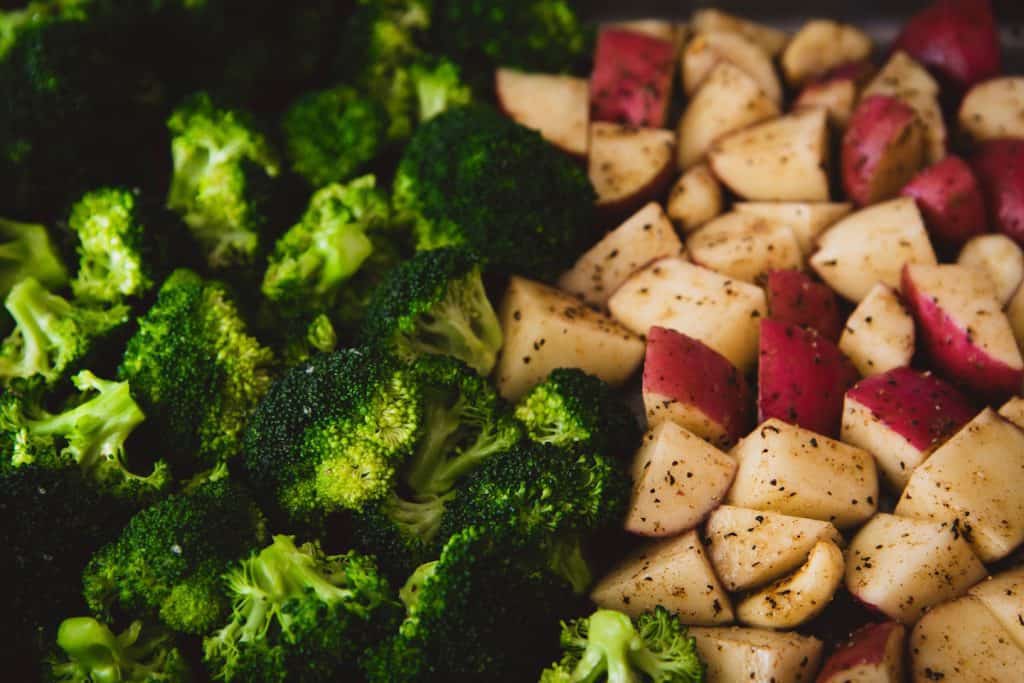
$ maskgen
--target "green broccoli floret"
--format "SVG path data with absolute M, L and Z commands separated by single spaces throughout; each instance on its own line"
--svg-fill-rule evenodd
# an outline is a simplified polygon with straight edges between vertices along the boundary
M 168 634 L 147 628 L 144 635 L 142 623 L 136 620 L 125 631 L 116 635 L 104 624 L 90 617 L 74 617 L 65 620 L 60 624 L 57 635 L 57 644 L 64 654 L 50 660 L 46 678 L 51 683 L 187 683 L 191 677 L 187 664 Z
M 224 594 L 222 575 L 234 563 L 265 543 L 264 518 L 248 493 L 227 478 L 226 470 L 220 469 L 206 480 L 135 514 L 124 528 L 118 538 L 95 553 L 83 573 L 83 594 L 90 609 L 99 616 L 123 613 L 132 618 L 158 619 L 171 630 L 200 636 L 223 624 L 230 612 L 230 602 Z
M 68 273 L 44 226 L 36 224 L 26 223 L 0 218 L 0 295 L 5 297 L 17 283 L 29 277 L 33 277 L 46 288 L 57 289 L 65 285 L 68 280 Z
M 21 33 L 33 27 L 54 21 L 65 19 L 79 18 L 83 15 L 79 10 L 80 0 L 34 0 L 16 9 L 8 9 L 0 12 L 0 60 L 8 53 L 15 43 Z
M 608 683 L 701 683 L 704 679 L 704 666 L 698 656 L 695 640 L 675 616 L 659 605 L 655 610 L 641 615 L 633 622 L 627 615 L 612 610 L 600 609 L 587 618 L 564 623 L 561 638 L 565 654 L 561 661 L 544 671 L 540 679 L 541 683 L 578 683 L 604 681 Z
M 278 158 L 268 141 L 245 112 L 217 107 L 206 93 L 197 93 L 178 106 L 167 121 L 172 140 L 173 173 L 167 200 L 168 207 L 181 215 L 205 252 L 209 265 L 213 268 L 252 263 L 262 248 L 267 224 L 272 179 L 279 174 Z
M 405 151 L 394 180 L 394 207 L 414 222 L 420 250 L 452 245 L 467 245 L 498 269 L 540 279 L 550 279 L 569 266 L 582 250 L 590 230 L 595 194 L 584 171 L 535 132 L 517 124 L 491 109 L 474 104 L 447 110 L 419 127 Z
M 367 167 L 381 152 L 386 142 L 386 114 L 382 107 L 350 86 L 343 85 L 305 94 L 289 107 L 282 121 L 286 149 L 294 170 L 315 187 L 348 180 Z
M 410 67 L 410 74 L 416 93 L 418 118 L 420 122 L 425 122 L 451 108 L 470 104 L 473 99 L 472 89 L 462 80 L 460 68 L 453 62 L 445 58 L 424 58 Z
M 501 326 L 484 288 L 478 259 L 467 250 L 455 248 L 443 248 L 420 253 L 391 271 L 376 291 L 367 310 L 361 336 L 365 343 L 381 345 L 392 349 L 402 358 L 413 358 L 427 354 L 450 355 L 463 361 L 483 375 L 489 374 L 503 341 Z
M 8 386 L 13 379 L 38 377 L 44 384 L 51 385 L 62 379 L 89 357 L 105 338 L 126 324 L 130 318 L 130 308 L 122 305 L 104 309 L 71 302 L 47 290 L 34 278 L 28 277 L 13 287 L 4 303 L 15 322 L 16 328 L 0 345 L 0 383 Z
M 119 372 L 120 377 L 130 381 L 134 396 L 151 420 L 170 457 L 185 465 L 209 467 L 238 453 L 242 433 L 251 412 L 271 383 L 272 353 L 250 336 L 233 300 L 223 285 L 214 281 L 206 281 L 192 271 L 181 269 L 171 274 L 161 287 L 154 304 L 138 321 L 138 330 L 129 341 Z
M 586 450 L 617 456 L 631 454 L 637 447 L 641 437 L 636 418 L 617 392 L 601 380 L 578 369 L 563 368 L 552 371 L 547 379 L 521 398 L 515 409 L 515 416 L 523 423 L 530 438 L 537 442 L 563 447 L 578 446 Z
M 289 368 L 307 361 L 315 355 L 321 353 L 330 353 L 338 347 L 338 338 L 336 330 L 329 317 L 324 314 L 316 315 L 306 326 L 300 328 L 297 334 L 285 341 L 281 355 L 284 367 Z
M 326 555 L 316 543 L 296 546 L 293 537 L 277 535 L 270 545 L 232 569 L 226 576 L 228 594 L 233 604 L 229 623 L 204 641 L 204 659 L 214 678 L 232 683 L 316 683 L 329 680 L 346 680 L 356 674 L 358 659 L 364 649 L 396 626 L 398 611 L 387 582 L 381 577 L 372 558 L 352 552 L 342 555 Z

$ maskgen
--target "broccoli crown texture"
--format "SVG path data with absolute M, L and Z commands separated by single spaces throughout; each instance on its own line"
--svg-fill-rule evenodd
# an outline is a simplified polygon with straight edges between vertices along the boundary
M 676 617 L 659 605 L 654 611 L 640 615 L 634 623 L 628 616 L 617 611 L 600 609 L 588 617 L 563 624 L 561 640 L 565 653 L 561 660 L 543 672 L 540 683 L 579 683 L 597 681 L 612 683 L 702 683 L 704 679 L 704 666 L 697 654 L 695 641 Z
M 271 384 L 270 372 L 273 362 L 272 353 L 249 334 L 234 302 L 223 285 L 214 281 L 206 281 L 192 271 L 181 269 L 171 274 L 161 287 L 154 304 L 138 321 L 138 330 L 129 341 L 119 372 L 121 377 L 130 381 L 134 395 L 159 432 L 169 456 L 180 459 L 194 456 L 205 467 L 227 459 L 238 453 L 242 434 L 250 413 Z
M 5 297 L 17 283 L 29 277 L 33 277 L 45 288 L 58 289 L 68 282 L 68 273 L 44 226 L 31 223 L 26 223 L 0 218 L 0 295 Z
M 281 354 L 281 360 L 284 367 L 289 368 L 307 361 L 318 353 L 330 353 L 338 347 L 338 334 L 334 325 L 326 314 L 320 314 L 315 316 L 307 323 L 285 340 Z
M 420 250 L 450 245 L 466 245 L 480 254 L 487 263 L 503 270 L 541 279 L 550 279 L 570 265 L 584 246 L 596 196 L 584 171 L 546 141 L 539 134 L 517 124 L 482 104 L 451 108 L 420 126 L 405 150 L 396 174 L 394 185 L 394 205 L 414 221 Z
M 461 70 L 457 64 L 446 58 L 425 57 L 410 67 L 410 77 L 415 89 L 419 122 L 430 120 L 450 108 L 471 104 L 473 97 L 472 89 L 462 79 Z
M 187 664 L 168 634 L 148 627 L 144 634 L 142 622 L 135 621 L 123 632 L 115 635 L 108 626 L 90 617 L 73 617 L 64 620 L 58 628 L 57 641 L 61 654 L 52 658 L 45 678 L 50 683 L 186 683 L 191 679 Z

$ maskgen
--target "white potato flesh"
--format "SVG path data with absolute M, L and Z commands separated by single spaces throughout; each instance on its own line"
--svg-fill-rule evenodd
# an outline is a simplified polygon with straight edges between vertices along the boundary
M 695 638 L 699 655 L 706 665 L 705 683 L 810 683 L 820 667 L 823 645 L 818 639 L 796 633 L 737 627 L 723 628 L 704 628 L 696 627 L 690 629 L 690 635 Z
M 784 223 L 793 230 L 805 256 L 809 256 L 815 250 L 818 236 L 829 227 L 850 213 L 853 204 L 845 203 L 817 202 L 738 202 L 733 205 L 734 212 L 749 213 Z
M 720 184 L 706 164 L 699 164 L 684 172 L 670 190 L 666 204 L 666 214 L 685 234 L 694 231 L 723 212 L 723 192 Z
M 824 19 L 814 19 L 806 23 L 791 39 L 781 57 L 781 64 L 784 76 L 790 85 L 798 86 L 815 76 L 847 63 L 863 60 L 871 54 L 872 42 L 868 35 L 854 26 Z
M 986 273 L 992 281 L 997 298 L 1002 305 L 1006 305 L 1024 280 L 1024 252 L 1013 239 L 1003 234 L 996 233 L 975 236 L 965 244 L 958 255 L 957 264 L 978 269 Z
M 981 141 L 1000 138 L 1024 138 L 1024 76 L 1005 76 L 980 83 L 971 88 L 961 103 L 958 117 L 960 128 L 975 140 Z
M 682 54 L 682 75 L 685 94 L 691 95 L 697 91 L 717 64 L 724 62 L 729 62 L 752 78 L 763 92 L 778 106 L 782 101 L 782 88 L 770 57 L 757 45 L 738 33 L 725 31 L 699 32 L 687 45 Z
M 1006 306 L 1005 313 L 1009 321 L 1019 348 L 1024 349 L 1024 286 L 1021 286 L 1014 294 Z
M 495 78 L 495 88 L 499 106 L 511 119 L 526 127 L 537 131 L 549 142 L 576 157 L 585 158 L 588 152 L 590 107 L 589 83 L 587 79 L 561 75 L 529 73 L 511 69 L 498 69 Z
M 817 683 L 902 683 L 906 680 L 905 651 L 906 629 L 903 625 L 890 621 L 865 625 L 852 634 L 850 641 L 838 647 L 822 667 Z
M 1006 631 L 1020 648 L 1024 648 L 1024 568 L 1018 567 L 990 577 L 974 586 L 968 593 L 983 603 L 1002 625 Z
M 1024 428 L 1024 398 L 1020 397 L 1011 397 L 999 410 L 999 415 L 1013 423 L 1019 427 Z
M 914 109 L 925 128 L 926 154 L 929 163 L 935 163 L 945 157 L 947 152 L 947 132 L 941 109 L 938 100 L 939 86 L 932 76 L 918 63 L 902 51 L 896 51 L 873 80 L 865 87 L 861 94 L 862 99 L 875 95 L 883 95 L 895 97 Z
M 651 128 L 640 128 L 605 122 L 594 122 L 590 128 L 590 148 L 588 174 L 597 196 L 598 207 L 617 208 L 657 192 L 663 187 L 662 181 L 673 171 L 676 152 L 676 136 L 673 131 Z
M 715 219 L 688 236 L 686 246 L 691 259 L 698 264 L 726 276 L 749 282 L 761 282 L 770 270 L 802 269 L 804 264 L 803 254 L 793 229 L 781 222 L 747 213 L 730 212 Z
M 854 109 L 857 99 L 857 88 L 855 82 L 851 79 L 837 79 L 819 83 L 810 84 L 797 96 L 792 105 L 793 109 L 810 108 L 822 108 L 828 113 L 829 120 L 833 126 L 840 130 L 845 129 Z
M 773 57 L 782 51 L 788 40 L 788 35 L 783 31 L 770 26 L 758 23 L 715 9 L 699 9 L 693 13 L 690 24 L 695 32 L 725 31 L 739 34 L 756 44 L 770 56 Z
M 839 348 L 851 361 L 864 378 L 910 364 L 915 350 L 915 331 L 913 319 L 900 300 L 895 290 L 884 284 L 879 283 L 874 286 L 860 302 L 848 318 L 839 342 Z

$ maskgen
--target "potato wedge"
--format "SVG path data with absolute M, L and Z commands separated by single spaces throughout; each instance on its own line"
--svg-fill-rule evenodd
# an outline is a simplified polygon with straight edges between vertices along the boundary
M 894 97 L 901 100 L 914 109 L 925 128 L 926 156 L 928 163 L 936 163 L 946 156 L 948 135 L 938 99 L 939 87 L 937 83 L 922 66 L 903 52 L 896 51 L 875 78 L 865 87 L 861 94 L 862 100 L 876 94 Z
M 812 549 L 805 564 L 792 574 L 746 597 L 736 605 L 737 620 L 747 625 L 779 629 L 794 628 L 820 614 L 829 604 L 843 581 L 844 571 L 843 553 L 838 546 L 830 541 L 819 541 Z
M 914 110 L 896 97 L 873 95 L 861 100 L 853 114 L 842 141 L 841 158 L 843 186 L 848 197 L 861 207 L 896 197 L 902 188 L 914 177 L 925 161 L 924 129 Z
M 820 664 L 823 646 L 821 640 L 795 633 L 736 627 L 726 628 L 695 628 L 690 629 L 690 635 L 695 638 L 699 655 L 707 666 L 705 683 L 808 683 L 813 680 Z
M 823 19 L 814 19 L 806 23 L 792 38 L 782 54 L 781 61 L 782 70 L 787 82 L 792 86 L 799 86 L 814 77 L 840 65 L 865 59 L 871 54 L 872 42 L 869 36 L 854 26 Z
M 903 683 L 905 676 L 904 654 L 906 630 L 903 625 L 891 621 L 866 625 L 854 632 L 848 642 L 840 646 L 826 661 L 818 678 L 818 683 Z
M 739 34 L 757 45 L 770 57 L 774 57 L 782 51 L 789 38 L 785 32 L 770 26 L 750 21 L 716 9 L 708 8 L 698 10 L 693 13 L 690 23 L 694 31 L 699 33 L 718 32 L 730 32 Z
M 978 269 L 986 273 L 992 281 L 998 302 L 1005 306 L 1024 281 L 1024 250 L 1013 240 L 1004 234 L 987 234 L 974 237 L 965 244 L 957 259 L 957 264 Z
M 790 227 L 794 232 L 805 256 L 809 256 L 815 249 L 818 236 L 829 227 L 850 213 L 853 207 L 848 203 L 810 202 L 736 202 L 733 206 L 733 211 L 753 214 L 780 221 Z
M 1024 78 L 1018 75 L 992 79 L 978 84 L 971 89 L 961 103 L 958 119 L 961 129 L 974 139 L 980 141 L 1001 138 L 1024 138 Z
M 589 139 L 589 85 L 588 80 L 569 76 L 531 73 L 505 68 L 496 70 L 495 81 L 495 92 L 500 109 L 513 120 L 524 126 L 538 131 L 546 140 L 575 157 L 585 159 L 588 153 Z
M 682 54 L 682 75 L 685 94 L 691 95 L 697 91 L 716 65 L 724 61 L 732 64 L 752 78 L 769 99 L 777 105 L 782 105 L 782 88 L 770 57 L 756 44 L 738 33 L 723 31 L 699 32 L 687 45 Z
M 1024 648 L 1024 625 L 1021 618 L 1024 613 L 1024 568 L 1018 567 L 1002 572 L 978 583 L 969 591 L 969 595 L 973 596 L 982 602 L 1003 626 L 1018 647 Z
M 851 361 L 864 378 L 910 364 L 915 350 L 915 334 L 913 318 L 904 307 L 896 291 L 880 282 L 873 287 L 848 318 L 839 342 L 839 348 Z
M 747 213 L 730 212 L 716 218 L 688 236 L 686 243 L 688 253 L 693 262 L 726 276 L 747 282 L 762 282 L 770 271 L 782 269 L 799 269 L 803 267 L 803 254 L 793 230 L 783 223 Z
M 588 174 L 596 192 L 598 209 L 608 215 L 616 216 L 633 212 L 649 201 L 658 198 L 671 181 L 675 169 L 676 137 L 672 131 L 650 128 L 635 128 L 614 123 L 596 122 L 591 124 Z
M 684 172 L 670 190 L 665 209 L 668 216 L 684 233 L 692 232 L 723 212 L 723 195 L 721 185 L 706 164 L 699 164 Z

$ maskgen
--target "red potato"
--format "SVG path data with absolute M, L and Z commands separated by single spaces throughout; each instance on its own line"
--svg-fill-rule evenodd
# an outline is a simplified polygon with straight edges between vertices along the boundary
M 496 70 L 495 81 L 495 92 L 499 106 L 504 113 L 519 124 L 537 131 L 549 142 L 575 157 L 582 159 L 587 156 L 589 140 L 589 85 L 587 80 L 563 75 L 529 73 L 504 68 Z
M 1024 140 L 998 139 L 982 143 L 971 160 L 971 165 L 982 187 L 989 213 L 989 220 L 992 227 L 1017 241 L 1020 245 L 1024 246 Z
M 947 142 L 948 134 L 938 98 L 940 91 L 939 85 L 927 70 L 904 52 L 896 51 L 877 74 L 864 88 L 861 95 L 862 99 L 876 94 L 897 98 L 916 111 L 924 129 L 926 156 L 928 163 L 936 163 L 947 155 Z
M 759 421 L 776 418 L 826 436 L 835 436 L 839 431 L 844 392 L 859 378 L 857 371 L 837 347 L 814 330 L 768 319 L 761 321 L 759 348 L 758 386 L 758 407 Z
M 826 661 L 817 678 L 817 683 L 900 683 L 904 681 L 905 669 L 903 659 L 906 628 L 898 623 L 889 621 L 866 625 L 853 633 L 849 641 L 838 648 Z
M 606 27 L 599 34 L 595 51 L 590 93 L 592 118 L 596 121 L 616 122 L 641 127 L 659 128 L 665 125 L 671 94 L 676 57 L 676 46 L 672 41 L 664 40 L 642 33 Z
M 792 109 L 821 108 L 827 111 L 830 123 L 839 130 L 845 129 L 853 112 L 857 97 L 857 88 L 855 83 L 848 79 L 811 82 L 803 88 L 792 104 Z
M 794 86 L 799 86 L 811 79 L 846 63 L 863 60 L 870 55 L 872 44 L 870 37 L 856 27 L 829 20 L 815 19 L 807 22 L 791 39 L 781 57 L 781 67 L 787 81 Z
M 1009 321 L 997 299 L 991 279 L 982 271 L 957 265 L 940 265 L 936 266 L 908 264 L 903 271 L 901 288 L 906 304 L 915 318 L 922 348 L 931 360 L 933 368 L 947 379 L 993 401 L 1000 401 L 1019 392 L 1024 384 L 1024 364 Z
M 834 342 L 838 341 L 843 329 L 843 322 L 836 297 L 830 288 L 812 280 L 803 272 L 796 270 L 774 270 L 769 273 L 765 287 L 768 305 L 768 317 L 784 323 L 814 328 L 826 338 Z
M 696 231 L 687 236 L 686 247 L 693 262 L 726 276 L 751 283 L 760 283 L 772 269 L 802 268 L 804 264 L 803 253 L 794 231 L 785 223 L 748 213 L 730 212 L 716 218 Z
M 1000 40 L 989 0 L 937 0 L 933 4 L 913 16 L 907 23 L 893 44 L 893 50 L 903 50 L 936 74 L 961 93 L 975 84 L 998 74 L 1000 70 Z
M 654 19 L 640 19 L 625 21 L 613 22 L 602 24 L 602 28 L 621 30 L 643 34 L 673 43 L 678 51 L 687 36 L 688 30 L 687 25 Z
M 750 429 L 752 422 L 752 406 L 751 393 L 744 377 L 729 360 L 698 340 L 676 331 L 656 326 L 648 331 L 643 373 L 643 398 L 648 425 L 654 427 L 666 421 L 674 422 L 720 447 L 729 447 Z
M 838 346 L 863 376 L 867 377 L 910 364 L 915 350 L 915 335 L 913 319 L 902 304 L 897 293 L 885 284 L 878 283 L 867 295 L 848 318 Z
M 961 104 L 958 116 L 960 128 L 972 138 L 979 141 L 1002 138 L 1024 138 L 1024 77 L 1013 76 L 992 79 L 976 85 L 968 92 Z
M 987 232 L 988 228 L 984 199 L 977 179 L 968 164 L 960 158 L 951 155 L 917 173 L 902 189 L 899 194 L 914 199 L 925 221 L 929 235 L 938 249 L 947 255 L 961 248 L 970 238 Z
M 588 174 L 597 195 L 597 208 L 607 216 L 616 217 L 631 214 L 649 201 L 659 198 L 673 179 L 675 168 L 676 136 L 672 131 L 650 128 L 638 128 L 612 123 L 596 122 L 591 124 Z
M 874 455 L 884 478 L 895 491 L 902 491 L 914 470 L 936 449 L 974 417 L 977 411 L 967 399 L 949 384 L 929 373 L 920 373 L 907 367 L 901 367 L 863 380 L 847 391 L 844 403 L 841 434 L 842 441 L 861 447 Z
M 894 197 L 925 163 L 924 131 L 913 109 L 894 97 L 875 95 L 862 100 L 854 112 L 842 141 L 841 164 L 843 186 L 849 198 L 862 207 Z

